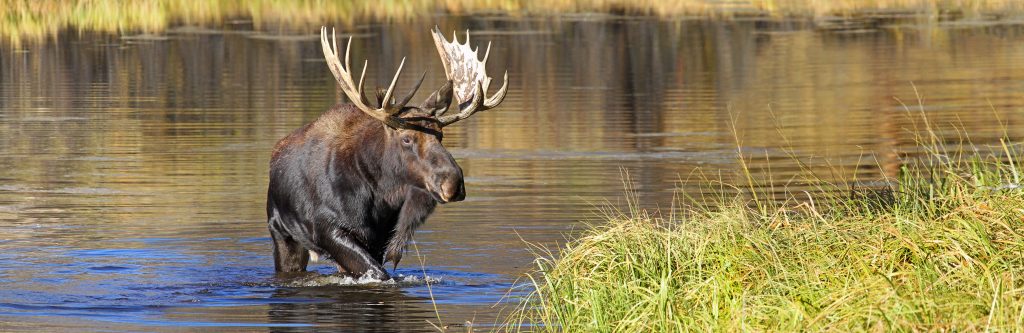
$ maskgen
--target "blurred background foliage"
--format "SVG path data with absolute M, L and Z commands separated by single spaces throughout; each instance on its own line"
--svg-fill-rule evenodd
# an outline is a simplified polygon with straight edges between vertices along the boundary
M 902 13 L 906 14 L 981 18 L 1010 16 L 1021 12 L 1024 2 L 1013 0 L 682 0 L 670 1 L 648 0 L 554 0 L 546 1 L 524 0 L 385 0 L 378 1 L 270 0 L 223 0 L 201 1 L 162 0 L 0 0 L 0 36 L 16 45 L 26 40 L 35 40 L 55 36 L 62 28 L 117 33 L 133 32 L 158 33 L 172 25 L 216 25 L 231 21 L 250 21 L 255 29 L 271 29 L 275 27 L 307 28 L 319 26 L 328 21 L 349 24 L 372 21 L 400 21 L 445 14 L 479 14 L 521 16 L 593 13 L 655 16 L 664 18 L 761 16 L 817 18 Z

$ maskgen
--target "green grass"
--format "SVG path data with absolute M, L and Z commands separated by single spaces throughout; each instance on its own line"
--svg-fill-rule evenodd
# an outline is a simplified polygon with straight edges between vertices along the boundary
M 545 1 L 523 0 L 393 0 L 367 1 L 288 0 L 220 0 L 198 1 L 174 0 L 0 0 L 0 37 L 18 46 L 25 41 L 35 41 L 54 36 L 63 29 L 87 30 L 115 33 L 137 32 L 158 33 L 172 26 L 181 24 L 216 25 L 235 19 L 251 20 L 257 29 L 286 26 L 314 31 L 322 25 L 334 23 L 352 24 L 358 22 L 407 20 L 427 18 L 440 13 L 456 14 L 527 15 L 556 15 L 572 13 L 612 13 L 634 15 L 649 15 L 668 18 L 687 16 L 712 17 L 728 17 L 740 15 L 798 16 L 803 17 L 846 16 L 877 11 L 905 11 L 923 13 L 956 13 L 971 17 L 992 13 L 1003 15 L 1022 12 L 1024 3 L 1014 0 L 738 0 L 734 1 L 698 0 L 657 1 L 653 0 L 558 0 Z
M 627 212 L 608 212 L 606 223 L 591 226 L 556 255 L 540 248 L 536 271 L 528 275 L 536 289 L 510 318 L 509 330 L 583 332 L 773 331 L 1024 331 L 1024 188 L 1020 188 L 1020 160 L 1008 143 L 981 154 L 960 154 L 932 137 L 922 141 L 929 152 L 903 168 L 891 188 L 864 192 L 823 184 L 821 194 L 799 193 L 782 202 L 755 201 L 749 191 L 743 198 L 723 197 L 712 200 L 680 200 L 669 215 L 644 212 L 634 197 Z M 520 326 L 526 322 L 543 326 Z

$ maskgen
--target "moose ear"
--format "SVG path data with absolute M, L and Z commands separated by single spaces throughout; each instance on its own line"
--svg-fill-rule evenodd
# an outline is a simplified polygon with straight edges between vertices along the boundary
M 387 91 L 383 88 L 378 87 L 375 93 L 376 103 L 374 106 L 378 108 L 382 108 L 385 103 L 384 99 L 387 93 Z
M 429 96 L 422 104 L 421 109 L 426 110 L 430 113 L 432 117 L 438 117 L 444 114 L 450 106 L 453 94 L 453 85 L 450 79 L 446 84 Z

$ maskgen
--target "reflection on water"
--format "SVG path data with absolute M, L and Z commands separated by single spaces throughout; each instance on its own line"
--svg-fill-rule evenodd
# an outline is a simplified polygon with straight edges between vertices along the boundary
M 319 114 L 340 97 L 324 64 L 315 33 L 280 38 L 261 32 L 178 29 L 157 40 L 69 32 L 48 43 L 19 51 L 0 46 L 0 285 L 0 330 L 77 328 L 153 331 L 213 327 L 217 330 L 307 330 L 313 327 L 430 331 L 427 320 L 436 321 L 432 298 L 445 325 L 471 321 L 479 328 L 500 322 L 501 300 L 533 258 L 523 241 L 555 246 L 606 199 L 616 203 L 621 191 L 620 167 L 629 170 L 644 206 L 667 208 L 675 188 L 694 196 L 702 193 L 701 177 L 744 184 L 736 154 L 738 147 L 754 172 L 754 187 L 804 189 L 800 161 L 824 178 L 867 182 L 895 175 L 903 157 L 917 153 L 914 128 L 924 114 L 944 142 L 957 145 L 968 138 L 980 150 L 1006 136 L 1022 138 L 1024 115 L 1024 28 L 1017 26 L 924 26 L 886 21 L 850 30 L 816 29 L 802 22 L 605 20 L 520 20 L 441 18 L 442 30 L 472 28 L 475 40 L 492 40 L 491 71 L 509 70 L 510 91 L 502 106 L 447 129 L 446 143 L 467 174 L 467 201 L 442 207 L 416 235 L 425 270 L 413 252 L 396 273 L 413 279 L 397 284 L 348 285 L 320 275 L 287 281 L 274 280 L 264 206 L 269 152 L 276 140 Z M 359 26 L 352 57 L 370 60 L 369 81 L 386 82 L 403 55 L 411 57 L 406 72 L 427 72 L 426 86 L 440 86 L 443 73 L 427 32 L 436 22 Z M 330 265 L 312 266 L 319 274 L 331 274 Z M 409 86 L 416 75 L 407 75 L 402 83 Z M 912 106 L 909 117 L 901 102 Z

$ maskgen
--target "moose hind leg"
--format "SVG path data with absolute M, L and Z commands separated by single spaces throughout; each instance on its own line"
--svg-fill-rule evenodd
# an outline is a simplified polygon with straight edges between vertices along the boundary
M 270 231 L 273 241 L 274 253 L 275 271 L 280 273 L 299 272 L 305 272 L 309 259 L 309 252 L 304 248 L 291 236 L 276 230 L 271 223 Z

